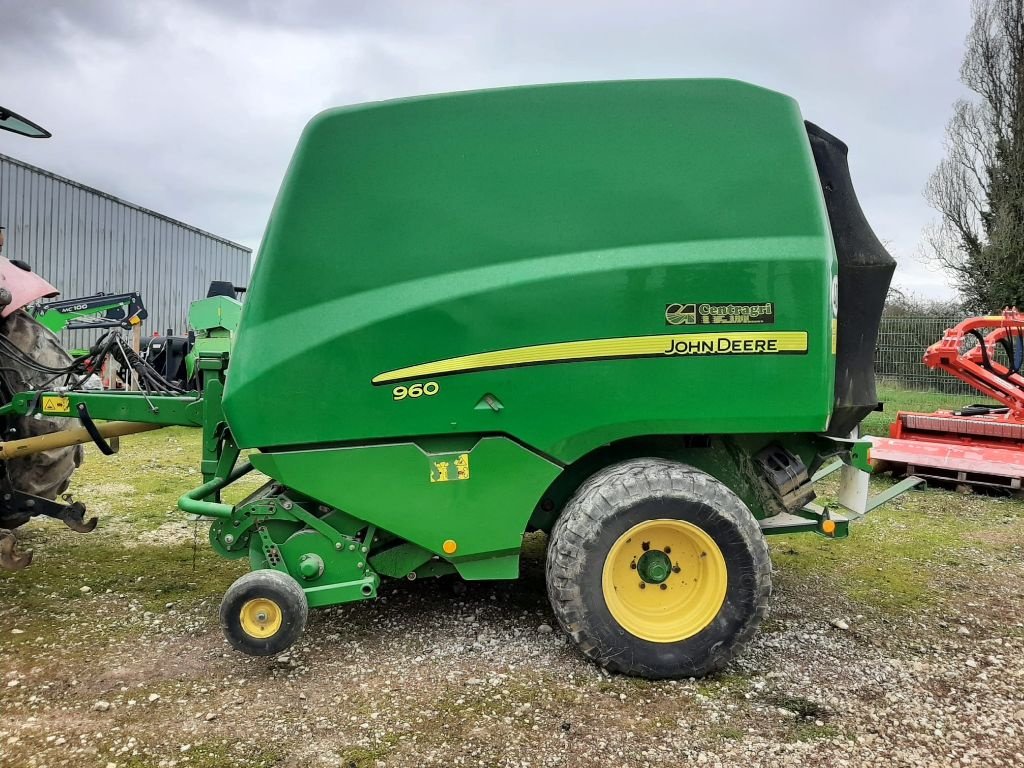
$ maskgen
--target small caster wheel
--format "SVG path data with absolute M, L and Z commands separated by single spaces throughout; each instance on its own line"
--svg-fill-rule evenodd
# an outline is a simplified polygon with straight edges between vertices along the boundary
M 291 576 L 276 570 L 264 569 L 250 572 L 236 580 L 226 592 L 221 604 L 220 613 L 222 629 L 228 641 L 235 649 L 250 655 L 266 656 L 280 653 L 292 645 L 304 629 L 308 612 L 308 604 L 302 588 Z

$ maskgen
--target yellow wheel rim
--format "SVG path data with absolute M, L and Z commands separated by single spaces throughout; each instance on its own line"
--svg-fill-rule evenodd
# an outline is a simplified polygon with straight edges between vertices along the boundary
M 603 569 L 602 586 L 605 602 L 614 619 L 626 630 L 637 637 L 651 642 L 672 643 L 694 636 L 708 626 L 718 614 L 725 600 L 728 578 L 725 558 L 714 540 L 700 527 L 684 521 L 668 519 L 655 519 L 638 524 L 620 536 L 608 552 Z
M 264 639 L 271 637 L 278 632 L 282 623 L 282 611 L 277 603 L 267 598 L 256 598 L 246 602 L 240 609 L 240 621 L 242 629 L 253 638 Z

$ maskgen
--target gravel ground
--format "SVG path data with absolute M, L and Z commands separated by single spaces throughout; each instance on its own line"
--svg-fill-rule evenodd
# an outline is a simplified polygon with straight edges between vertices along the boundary
M 152 437 L 136 452 L 104 463 L 92 454 L 76 485 L 83 496 L 118 511 L 118 520 L 85 537 L 38 523 L 26 534 L 37 561 L 28 571 L 0 578 L 0 766 L 26 766 L 331 766 L 342 768 L 373 766 L 1024 766 L 1024 630 L 1023 501 L 929 490 L 905 497 L 858 526 L 848 543 L 790 536 L 773 541 L 775 593 L 769 618 L 750 648 L 722 674 L 700 681 L 650 682 L 609 675 L 582 659 L 555 624 L 543 591 L 543 536 L 530 536 L 520 581 L 466 585 L 452 578 L 390 584 L 378 601 L 313 612 L 306 634 L 289 653 L 270 659 L 247 658 L 228 649 L 216 621 L 219 594 L 243 568 L 217 558 L 171 510 L 174 496 L 187 486 L 191 436 Z M 126 500 L 121 485 L 134 476 L 136 493 Z

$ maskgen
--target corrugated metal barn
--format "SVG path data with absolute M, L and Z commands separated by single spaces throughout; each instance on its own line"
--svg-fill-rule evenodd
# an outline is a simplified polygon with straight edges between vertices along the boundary
M 144 335 L 164 334 L 169 327 L 179 334 L 185 331 L 187 308 L 192 301 L 205 296 L 211 280 L 228 280 L 241 287 L 248 284 L 252 254 L 248 248 L 7 156 L 0 154 L 0 226 L 6 227 L 5 257 L 24 261 L 61 291 L 61 298 L 72 298 L 100 293 L 140 292 L 150 315 L 142 327 Z M 65 346 L 85 346 L 94 342 L 97 331 L 64 332 Z

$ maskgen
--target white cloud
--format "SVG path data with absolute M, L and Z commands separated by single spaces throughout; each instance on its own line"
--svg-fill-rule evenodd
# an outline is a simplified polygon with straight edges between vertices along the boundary
M 923 227 L 935 217 L 920 195 L 928 175 L 942 155 L 942 134 L 953 100 L 963 92 L 957 78 L 970 9 L 962 2 L 765 3 L 665 2 L 387 2 L 367 3 L 299 2 L 34 2 L 1 0 L 0 102 L 49 127 L 55 138 L 40 143 L 0 134 L 0 150 L 251 246 L 257 244 L 293 146 L 306 119 L 324 107 L 422 93 L 532 82 L 633 77 L 734 76 L 789 93 L 800 100 L 805 116 L 849 143 L 853 178 L 868 218 L 900 262 L 895 283 L 930 297 L 951 294 L 945 278 L 916 259 Z

